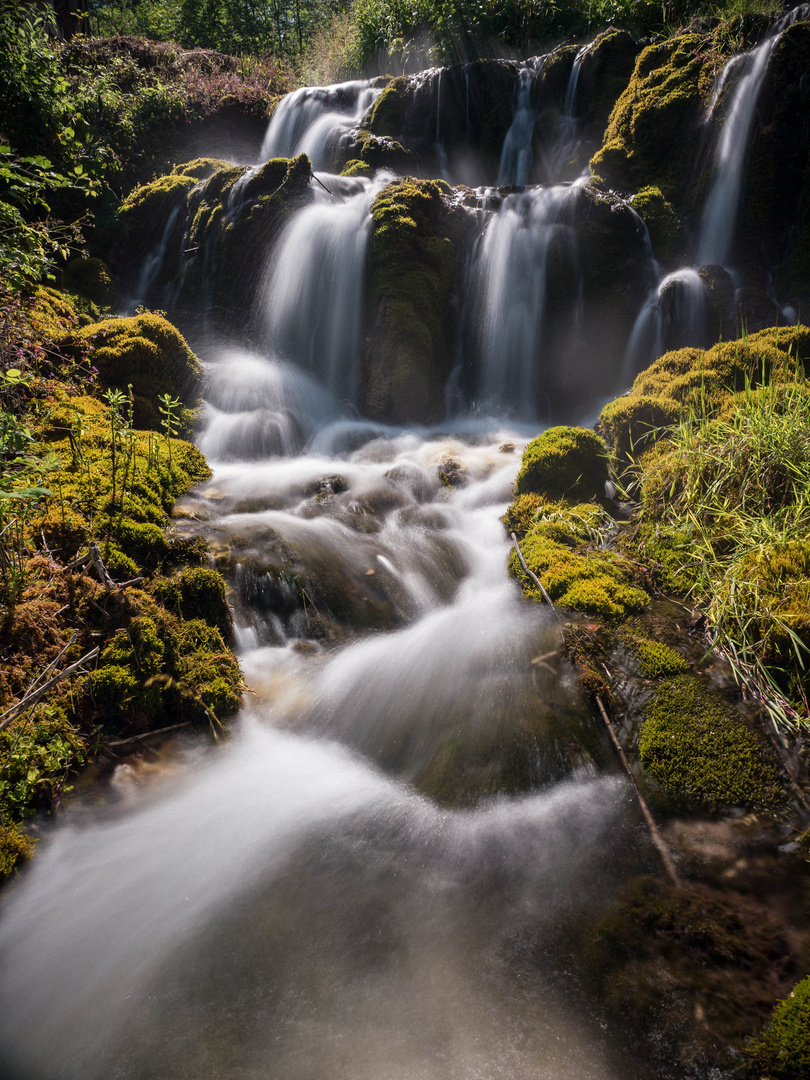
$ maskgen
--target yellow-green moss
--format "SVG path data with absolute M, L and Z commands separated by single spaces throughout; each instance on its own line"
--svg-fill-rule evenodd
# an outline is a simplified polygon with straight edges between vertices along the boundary
M 798 983 L 787 998 L 776 1005 L 770 1022 L 759 1037 L 751 1041 L 747 1049 L 750 1061 L 746 1071 L 747 1076 L 759 1078 L 766 1077 L 770 1080 L 806 1080 L 810 1075 L 810 976 Z
M 590 162 L 593 173 L 604 178 L 613 186 L 630 192 L 652 184 L 660 189 L 666 199 L 681 205 L 691 175 L 692 159 L 690 153 L 672 152 L 675 146 L 689 145 L 701 115 L 705 82 L 701 77 L 707 63 L 713 71 L 717 58 L 701 56 L 702 40 L 697 34 L 683 34 L 664 42 L 649 46 L 640 53 L 630 81 L 613 109 L 605 134 L 603 145 Z
M 656 641 L 627 627 L 619 635 L 624 644 L 635 656 L 642 674 L 647 678 L 656 679 L 674 676 L 685 672 L 688 667 L 687 661 L 673 649 L 662 642 Z
M 29 302 L 29 317 L 33 328 L 45 339 L 59 340 L 72 331 L 78 324 L 78 316 L 75 308 L 67 296 L 55 289 L 43 286 L 35 286 Z
M 773 807 L 781 801 L 781 791 L 775 759 L 764 739 L 753 732 L 742 716 L 712 696 L 700 681 L 690 676 L 682 675 L 660 684 L 649 704 L 639 740 L 639 757 L 647 772 L 663 786 L 697 803 L 721 806 Z
M 190 191 L 198 184 L 199 180 L 193 175 L 188 175 L 184 172 L 175 172 L 138 187 L 123 201 L 120 212 L 135 224 L 143 219 L 145 215 L 150 219 L 165 222 L 172 210 L 181 205 Z
M 552 500 L 563 499 L 580 502 L 603 498 L 608 477 L 608 462 L 606 449 L 596 434 L 590 429 L 567 427 L 555 427 L 544 432 L 529 444 L 525 450 L 515 486 L 516 495 L 532 492 Z
M 112 280 L 107 266 L 101 259 L 93 257 L 83 257 L 74 259 L 69 262 L 65 272 L 65 286 L 69 291 L 77 293 L 98 304 L 105 305 L 111 301 L 113 292 Z
M 373 171 L 372 167 L 366 162 L 358 159 L 353 159 L 346 162 L 341 170 L 340 175 L 349 177 L 356 176 L 370 176 Z
M 32 856 L 36 842 L 11 822 L 6 822 L 4 826 L 0 824 L 0 881 L 10 876 L 18 865 Z
M 548 504 L 548 500 L 533 492 L 516 496 L 502 519 L 508 533 L 514 532 L 520 539 L 532 528 L 536 520 L 536 515 L 539 510 Z
M 169 578 L 163 578 L 156 582 L 153 592 L 167 608 L 185 619 L 197 618 L 218 629 L 225 641 L 231 640 L 233 632 L 233 623 L 227 603 L 223 579 L 217 571 L 203 567 L 187 567 Z
M 77 335 L 78 340 L 92 344 L 91 362 L 98 370 L 102 385 L 126 391 L 131 383 L 135 400 L 135 422 L 138 427 L 160 430 L 161 416 L 158 398 L 166 394 L 181 401 L 183 407 L 178 413 L 181 433 L 187 433 L 194 419 L 187 413 L 199 405 L 202 367 L 180 333 L 163 317 L 153 314 L 142 314 L 134 317 L 108 320 L 82 328 Z
M 611 552 L 598 550 L 573 550 L 569 543 L 549 538 L 541 526 L 536 526 L 521 541 L 521 550 L 529 568 L 540 580 L 552 600 L 560 606 L 610 619 L 621 619 L 641 611 L 649 601 L 647 593 L 632 584 L 632 570 L 622 558 Z M 541 592 L 523 569 L 516 552 L 512 551 L 509 558 L 509 571 L 522 583 L 525 592 L 541 603 L 544 599 Z
M 189 177 L 199 181 L 207 179 L 220 170 L 232 168 L 232 164 L 225 160 L 206 157 L 201 157 L 186 163 L 176 165 L 173 169 L 171 175 Z
M 373 106 L 368 119 L 368 129 L 377 134 L 396 136 L 400 133 L 411 98 L 409 78 L 402 76 L 392 78 Z
M 658 260 L 667 265 L 677 266 L 682 265 L 685 257 L 685 240 L 682 220 L 671 205 L 664 197 L 660 189 L 655 186 L 647 186 L 638 191 L 629 202 L 633 208 L 643 219 L 647 227 L 655 254 Z

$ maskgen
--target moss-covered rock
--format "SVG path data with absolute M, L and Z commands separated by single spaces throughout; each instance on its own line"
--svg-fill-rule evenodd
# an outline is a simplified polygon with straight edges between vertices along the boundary
M 553 427 L 542 433 L 526 447 L 515 485 L 515 495 L 534 493 L 551 500 L 565 499 L 571 502 L 583 502 L 604 497 L 608 471 L 607 451 L 599 437 L 590 429 L 567 427 Z
M 631 1050 L 651 1064 L 654 1075 L 664 1080 L 723 1074 L 739 1064 L 739 1053 L 748 1037 L 768 1014 L 780 986 L 789 986 L 795 976 L 795 961 L 788 931 L 767 908 L 740 896 L 689 883 L 675 889 L 648 877 L 627 884 L 610 910 L 589 932 L 581 955 L 586 978 L 594 982 L 614 1027 Z
M 451 365 L 449 342 L 451 327 L 447 312 L 455 264 L 454 246 L 449 237 L 449 211 L 443 200 L 444 183 L 406 178 L 391 183 L 380 192 L 372 207 L 373 229 L 370 248 L 369 299 L 371 330 L 360 379 L 360 400 L 365 413 L 372 418 L 394 422 L 429 421 L 441 414 L 445 382 Z
M 602 147 L 591 160 L 591 171 L 619 189 L 629 192 L 653 184 L 679 209 L 683 207 L 692 170 L 692 154 L 683 152 L 684 145 L 698 147 L 698 141 L 694 136 L 709 85 L 705 78 L 706 72 L 715 70 L 716 58 L 702 55 L 703 40 L 699 35 L 686 33 L 646 48 L 639 55 L 632 77 L 611 114 Z
M 683 265 L 686 255 L 686 248 L 683 222 L 672 206 L 664 197 L 660 189 L 655 186 L 646 186 L 636 193 L 630 201 L 631 206 L 643 219 L 647 227 L 654 252 L 657 258 L 664 266 L 673 268 Z
M 639 757 L 647 772 L 662 785 L 696 803 L 717 806 L 774 807 L 782 798 L 775 759 L 763 737 L 754 732 L 742 717 L 710 694 L 698 679 L 684 675 L 664 682 L 657 689 L 648 707 L 639 742 Z
M 786 999 L 778 1003 L 768 1024 L 760 1035 L 751 1041 L 746 1049 L 750 1062 L 746 1071 L 747 1076 L 759 1078 L 766 1077 L 770 1080 L 806 1080 L 810 1075 L 810 976 L 797 983 Z
M 69 291 L 75 292 L 99 305 L 109 304 L 113 296 L 113 283 L 107 266 L 101 259 L 93 257 L 82 257 L 71 260 L 66 267 L 65 276 L 65 285 Z
M 20 863 L 31 857 L 34 851 L 35 841 L 13 823 L 9 822 L 4 827 L 0 827 L 0 882 L 9 877 Z
M 171 577 L 159 579 L 154 585 L 153 592 L 169 610 L 186 620 L 201 619 L 219 631 L 224 641 L 231 642 L 233 635 L 233 620 L 227 603 L 224 582 L 221 576 L 215 570 L 203 567 L 187 567 Z
M 642 675 L 650 679 L 660 679 L 670 677 L 684 673 L 689 666 L 684 657 L 663 642 L 656 641 L 628 626 L 622 629 L 620 636 L 624 644 L 635 657 Z
M 188 414 L 200 403 L 201 365 L 179 332 L 163 317 L 153 314 L 143 314 L 134 317 L 109 320 L 82 328 L 77 335 L 79 341 L 92 343 L 92 360 L 103 386 L 126 391 L 131 384 L 134 397 L 134 423 L 139 427 L 159 430 L 161 425 L 160 398 L 166 394 L 181 401 L 182 407 L 177 410 L 178 430 L 188 433 L 194 416 Z

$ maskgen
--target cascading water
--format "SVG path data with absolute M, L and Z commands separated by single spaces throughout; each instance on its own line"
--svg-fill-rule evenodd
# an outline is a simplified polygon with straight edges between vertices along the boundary
M 353 399 L 353 368 L 359 348 L 366 254 L 371 227 L 370 209 L 373 200 L 390 177 L 383 174 L 373 183 L 363 178 L 345 178 L 328 175 L 314 186 L 312 203 L 292 218 L 280 241 L 269 256 L 260 293 L 266 340 L 274 353 L 309 368 L 333 394 Z
M 726 265 L 730 255 L 739 208 L 745 161 L 758 101 L 771 58 L 784 30 L 806 14 L 809 6 L 801 5 L 790 12 L 757 47 L 743 57 L 735 57 L 727 64 L 711 102 L 712 113 L 723 99 L 722 89 L 730 79 L 736 78 L 716 151 L 716 172 L 714 182 L 702 214 L 698 252 L 698 263 Z M 738 67 L 744 68 L 738 75 Z
M 539 57 L 526 62 L 520 69 L 515 90 L 514 111 L 512 123 L 507 133 L 502 149 L 497 182 L 499 186 L 507 185 L 524 186 L 529 182 L 533 160 L 532 140 L 536 119 L 536 112 L 531 101 L 532 89 L 546 57 Z
M 619 382 L 619 388 L 624 388 L 632 381 L 633 377 L 666 351 L 686 346 L 703 347 L 707 345 L 707 324 L 708 308 L 704 285 L 697 271 L 690 268 L 682 268 L 663 277 L 652 290 L 639 315 L 631 333 Z
M 509 195 L 498 212 L 492 215 L 480 243 L 475 263 L 472 267 L 470 288 L 474 299 L 469 309 L 474 326 L 471 336 L 476 342 L 479 370 L 473 397 L 492 407 L 510 412 L 525 421 L 537 415 L 538 400 L 542 399 L 542 353 L 549 256 L 552 249 L 565 254 L 570 265 L 576 265 L 576 235 L 571 226 L 562 220 L 571 200 L 576 197 L 576 185 L 555 185 Z
M 288 94 L 277 106 L 262 144 L 260 163 L 275 157 L 291 157 L 306 152 L 315 169 L 328 169 L 341 136 L 360 121 L 382 91 L 367 81 L 358 80 L 328 87 L 305 87 Z

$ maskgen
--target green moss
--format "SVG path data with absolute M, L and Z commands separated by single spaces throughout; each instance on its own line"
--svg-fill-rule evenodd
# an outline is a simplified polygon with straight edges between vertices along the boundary
M 686 671 L 688 667 L 687 661 L 671 647 L 635 632 L 629 626 L 621 634 L 621 639 L 627 648 L 635 655 L 642 673 L 646 678 L 659 679 L 678 675 Z
M 34 851 L 35 841 L 12 823 L 6 823 L 5 826 L 0 826 L 0 881 L 9 877 L 20 863 L 31 857 Z
M 694 136 L 701 114 L 705 82 L 702 78 L 705 66 L 714 71 L 717 58 L 705 58 L 700 54 L 704 43 L 698 34 L 681 34 L 670 40 L 646 47 L 639 56 L 631 79 L 612 112 L 601 148 L 591 161 L 592 172 L 604 178 L 613 186 L 626 191 L 638 190 L 648 185 L 656 185 L 667 199 L 679 207 L 683 204 L 692 169 L 692 154 L 672 150 L 698 141 Z
M 340 175 L 349 177 L 356 176 L 369 176 L 373 173 L 373 169 L 367 162 L 357 159 L 353 159 L 346 162 L 341 170 Z
M 607 453 L 603 444 L 596 434 L 588 429 L 568 427 L 555 427 L 544 432 L 527 446 L 515 484 L 516 495 L 532 492 L 552 500 L 584 501 L 603 498 L 608 477 Z
M 810 976 L 797 984 L 786 999 L 778 1003 L 768 1024 L 760 1036 L 752 1041 L 746 1049 L 752 1061 L 746 1073 L 753 1077 L 766 1077 L 770 1080 L 806 1080 L 810 1075 Z
M 135 424 L 139 427 L 161 430 L 161 417 L 158 398 L 166 394 L 179 399 L 186 410 L 192 410 L 199 405 L 202 367 L 180 333 L 163 317 L 153 314 L 143 314 L 134 317 L 108 320 L 85 327 L 76 335 L 79 340 L 93 345 L 92 363 L 97 368 L 102 385 L 126 391 L 131 383 L 135 399 Z M 192 418 L 180 411 L 179 418 L 183 432 L 188 431 Z
M 658 687 L 649 705 L 639 740 L 639 757 L 647 772 L 661 784 L 695 802 L 717 806 L 739 806 L 772 807 L 781 801 L 781 792 L 775 760 L 764 739 L 753 732 L 740 715 L 713 697 L 698 679 L 683 675 L 665 682 Z
M 29 317 L 33 328 L 44 338 L 49 338 L 57 341 L 73 330 L 78 324 L 78 316 L 75 308 L 68 297 L 55 289 L 43 286 L 36 286 L 31 295 L 29 302 Z
M 182 204 L 188 194 L 198 184 L 198 178 L 178 171 L 138 187 L 125 199 L 121 207 L 121 213 L 135 227 L 141 222 L 145 223 L 149 219 L 165 222 L 173 210 Z
M 224 640 L 229 641 L 233 634 L 233 623 L 227 603 L 223 579 L 217 571 L 202 567 L 186 567 L 173 577 L 158 579 L 153 588 L 154 595 L 171 611 L 185 619 L 200 619 L 219 630 Z
M 514 532 L 520 540 L 535 524 L 536 513 L 542 508 L 548 504 L 547 500 L 533 492 L 529 492 L 517 496 L 510 505 L 502 520 L 508 533 Z
M 186 706 L 193 710 L 193 703 L 199 699 L 220 721 L 232 715 L 241 708 L 243 687 L 238 661 L 226 646 L 218 629 L 198 618 L 180 623 L 177 630 L 177 643 L 176 668 L 179 681 L 185 692 Z
M 401 76 L 391 79 L 375 103 L 369 115 L 367 125 L 368 129 L 375 134 L 387 135 L 397 137 L 401 132 L 407 110 L 411 100 L 410 85 L 408 78 Z
M 112 281 L 109 271 L 106 265 L 101 259 L 92 257 L 75 258 L 69 262 L 65 272 L 65 286 L 69 291 L 78 293 L 101 306 L 110 303 L 113 294 Z
M 370 251 L 369 285 L 372 329 L 364 362 L 360 391 L 365 413 L 371 417 L 397 423 L 416 420 L 426 421 L 440 414 L 443 407 L 443 390 L 451 361 L 448 343 L 447 307 L 454 267 L 454 247 L 448 236 L 447 210 L 442 198 L 442 187 L 436 182 L 405 178 L 391 183 L 380 192 L 372 207 L 373 229 Z
M 736 1069 L 740 1057 L 729 1053 L 728 1045 L 741 1049 L 748 1034 L 759 1027 L 771 1008 L 775 985 L 784 984 L 795 962 L 788 933 L 769 910 L 740 895 L 687 882 L 677 889 L 647 877 L 627 883 L 606 915 L 589 930 L 582 960 L 587 979 L 592 979 L 612 1021 L 619 1026 L 631 1049 L 647 1058 L 655 1076 L 707 1076 Z M 757 1079 L 769 1073 L 756 1073 Z
M 683 222 L 672 206 L 664 197 L 659 187 L 647 186 L 636 193 L 630 201 L 631 206 L 642 218 L 647 226 L 654 251 L 658 260 L 667 266 L 681 266 L 686 256 Z
M 610 619 L 621 619 L 641 611 L 649 601 L 648 594 L 631 583 L 633 576 L 630 566 L 620 557 L 608 551 L 582 549 L 574 550 L 569 542 L 549 538 L 539 524 L 523 538 L 521 549 L 529 569 L 538 577 L 552 600 L 560 606 Z M 541 603 L 544 599 L 541 592 L 522 568 L 517 553 L 513 550 L 509 557 L 509 571 L 520 581 L 526 593 Z
M 171 175 L 176 176 L 190 177 L 198 181 L 207 179 L 218 171 L 233 168 L 232 164 L 228 161 L 206 157 L 201 157 L 186 163 L 176 165 L 173 169 Z

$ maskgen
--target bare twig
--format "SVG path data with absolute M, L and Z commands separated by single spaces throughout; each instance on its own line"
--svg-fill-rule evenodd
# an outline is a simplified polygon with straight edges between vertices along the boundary
M 601 699 L 597 694 L 596 702 L 612 742 L 616 750 L 624 770 L 632 786 L 650 832 L 654 845 L 658 851 L 667 873 L 673 884 L 678 887 L 682 884 L 681 879 L 649 809 L 639 789 L 624 752 L 611 724 Z
M 95 541 L 91 541 L 89 545 L 89 559 L 93 566 L 99 579 L 104 586 L 107 594 L 115 588 L 115 584 L 110 577 L 103 562 L 99 548 Z
M 43 699 L 54 686 L 65 678 L 73 674 L 85 664 L 99 655 L 100 648 L 96 647 L 81 658 L 45 683 L 37 689 L 25 695 L 21 701 L 0 716 L 0 731 L 4 730 L 16 717 Z
M 546 602 L 551 608 L 560 623 L 562 620 L 557 609 L 540 580 L 528 566 L 520 548 L 516 535 L 513 531 L 511 535 L 515 548 L 524 571 L 528 574 L 537 585 L 541 592 Z
M 146 739 L 185 727 L 190 726 L 190 721 L 185 721 L 180 723 L 133 736 L 125 739 L 116 740 L 108 742 L 107 745 L 111 747 L 119 747 L 134 742 Z

